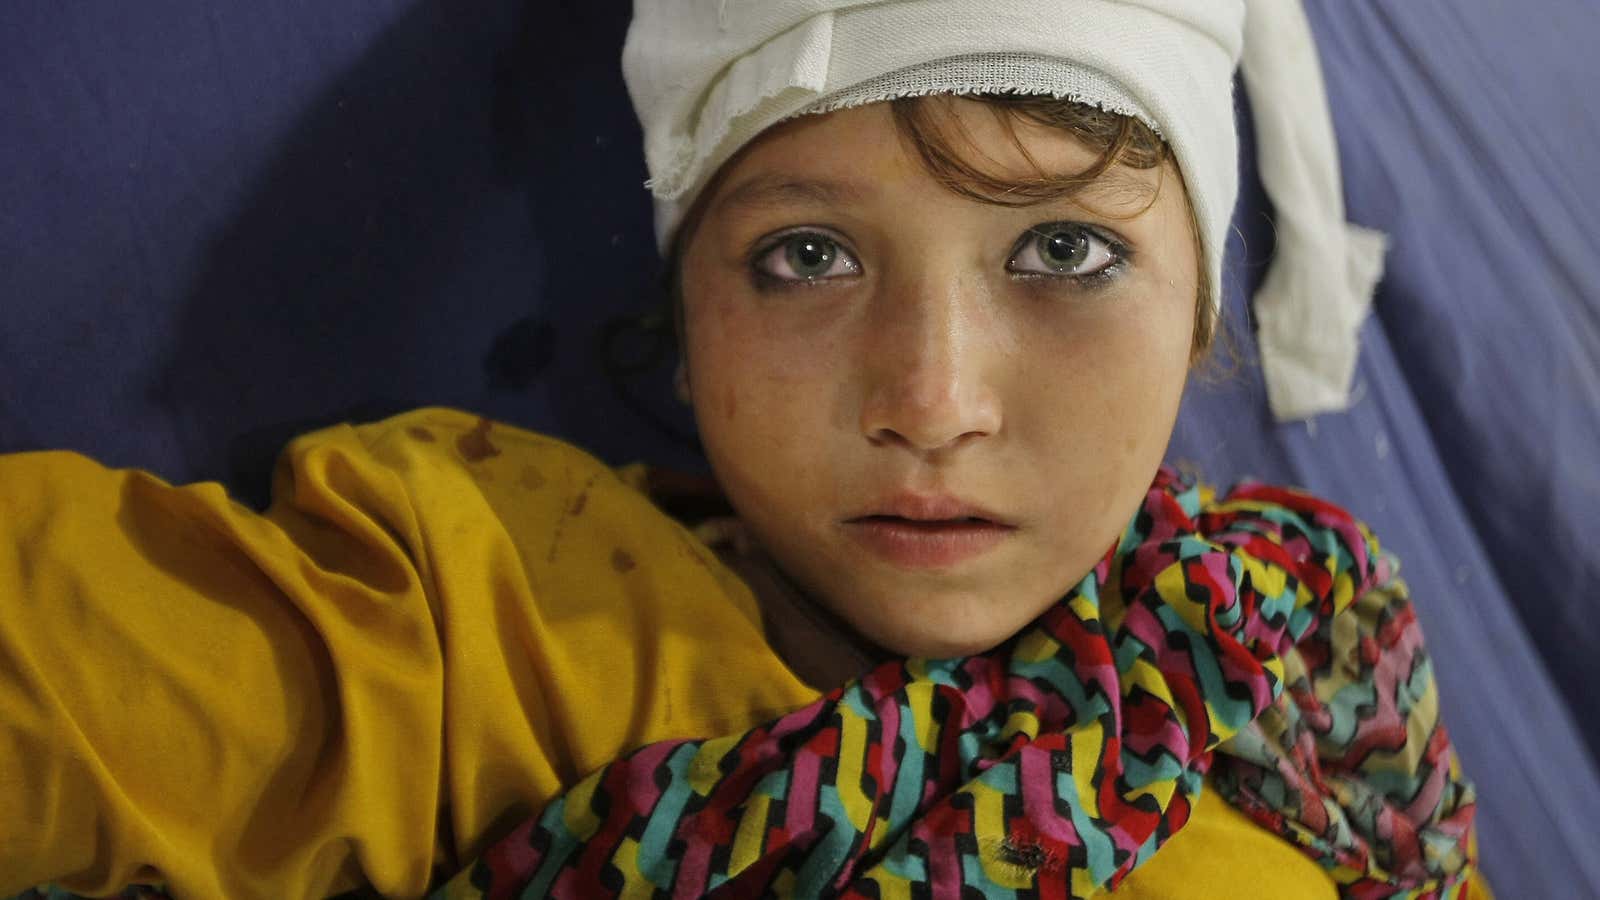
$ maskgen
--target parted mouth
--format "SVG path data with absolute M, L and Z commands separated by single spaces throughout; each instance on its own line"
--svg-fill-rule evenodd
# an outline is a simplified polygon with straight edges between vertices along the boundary
M 1016 528 L 1015 523 L 983 507 L 952 496 L 900 492 L 871 504 L 859 514 L 844 521 L 854 524 L 880 523 L 927 529 L 977 527 Z
M 846 521 L 853 524 L 876 524 L 891 525 L 920 530 L 933 531 L 955 529 L 966 527 L 997 528 L 1009 529 L 1015 527 L 980 516 L 967 516 L 956 518 L 921 519 L 892 515 L 874 514 L 855 518 Z
M 930 501 L 888 503 L 894 512 L 874 511 L 845 520 L 844 527 L 852 541 L 871 555 L 903 570 L 949 570 L 990 553 L 1008 542 L 1018 530 L 1017 526 L 994 517 L 991 513 L 961 502 L 935 498 Z

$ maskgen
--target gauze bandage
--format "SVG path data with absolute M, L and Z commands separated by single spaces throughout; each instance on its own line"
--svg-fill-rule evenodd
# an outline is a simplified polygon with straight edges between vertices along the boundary
M 1345 406 L 1355 361 L 1356 332 L 1381 269 L 1382 238 L 1346 226 L 1332 129 L 1314 46 L 1299 0 L 638 0 L 624 52 L 624 73 L 644 134 L 659 247 L 667 254 L 685 215 L 721 165 L 766 129 L 791 117 L 909 96 L 933 94 L 1018 93 L 1061 97 L 1142 119 L 1168 142 L 1182 171 L 1204 248 L 1201 272 L 1220 301 L 1224 250 L 1239 183 L 1232 78 L 1243 57 L 1262 136 L 1261 167 L 1284 239 L 1258 302 L 1263 360 L 1272 407 L 1281 419 L 1301 417 Z

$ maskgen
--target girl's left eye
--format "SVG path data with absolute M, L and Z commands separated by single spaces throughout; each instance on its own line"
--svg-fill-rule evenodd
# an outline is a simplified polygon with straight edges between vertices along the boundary
M 1020 241 L 1007 264 L 1007 269 L 1013 273 L 1074 278 L 1087 278 L 1108 274 L 1127 257 L 1127 250 L 1123 245 L 1100 234 L 1089 226 L 1073 223 L 1052 223 L 1031 228 Z
M 812 232 L 800 232 L 787 235 L 757 254 L 754 265 L 757 271 L 769 281 L 793 284 L 805 284 L 860 274 L 861 264 L 834 240 L 823 234 Z

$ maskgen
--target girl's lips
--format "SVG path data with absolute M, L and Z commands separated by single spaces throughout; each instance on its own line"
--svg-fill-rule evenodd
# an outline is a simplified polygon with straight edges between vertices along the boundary
M 924 520 L 885 515 L 871 515 L 844 521 L 846 533 L 871 553 L 898 567 L 908 569 L 932 569 L 947 568 L 991 551 L 1016 532 L 1016 527 L 980 518 L 967 518 Z

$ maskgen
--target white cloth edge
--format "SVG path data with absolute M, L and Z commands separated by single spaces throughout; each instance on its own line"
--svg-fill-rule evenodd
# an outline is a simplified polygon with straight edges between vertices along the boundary
M 1347 223 L 1337 144 L 1317 47 L 1301 0 L 1248 0 L 1241 71 L 1250 97 L 1256 129 L 1259 175 L 1275 210 L 1278 246 L 1265 280 L 1253 299 L 1261 361 L 1271 412 L 1280 423 L 1348 409 L 1359 352 L 1359 333 L 1382 273 L 1388 238 L 1378 232 Z

